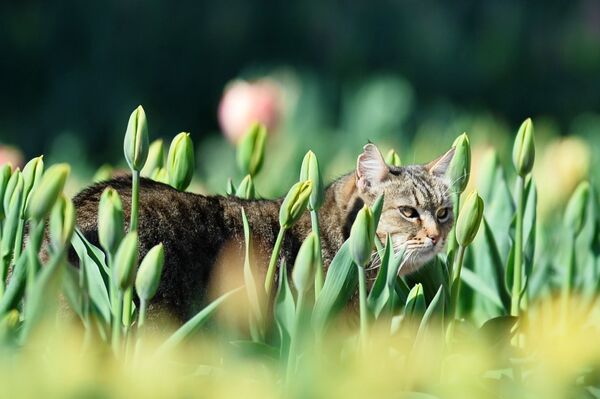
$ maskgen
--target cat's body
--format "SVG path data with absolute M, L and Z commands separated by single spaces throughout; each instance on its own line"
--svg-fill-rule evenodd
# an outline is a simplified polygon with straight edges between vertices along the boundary
M 243 200 L 235 197 L 207 196 L 180 192 L 167 185 L 142 178 L 140 189 L 139 224 L 138 229 L 141 259 L 153 246 L 162 242 L 165 249 L 165 264 L 158 292 L 151 305 L 183 321 L 197 312 L 206 298 L 211 281 L 228 260 L 237 260 L 235 268 L 240 269 L 243 259 L 244 236 L 241 212 L 243 207 L 248 218 L 258 255 L 256 265 L 264 274 L 279 228 L 279 208 L 282 200 Z M 396 248 L 403 242 L 410 251 L 412 241 L 419 242 L 419 229 L 428 229 L 424 215 L 421 227 L 412 232 L 408 225 L 398 230 L 403 223 L 398 220 L 398 207 L 416 207 L 431 202 L 427 197 L 439 192 L 431 209 L 449 208 L 446 185 L 424 166 L 399 168 L 386 166 L 375 146 L 369 145 L 359 159 L 357 171 L 338 179 L 326 189 L 324 202 L 319 212 L 323 260 L 326 268 L 349 234 L 354 218 L 364 203 L 370 205 L 379 194 L 385 193 L 384 207 L 377 234 L 383 239 L 388 232 L 392 236 Z M 75 197 L 78 227 L 91 242 L 98 245 L 97 218 L 99 198 L 106 187 L 113 187 L 122 199 L 126 221 L 129 217 L 131 200 L 131 178 L 121 177 L 89 187 Z M 300 245 L 311 229 L 310 218 L 307 211 L 298 222 L 286 233 L 283 243 L 281 258 L 285 260 L 288 266 L 292 265 Z M 440 241 L 433 240 L 428 254 L 413 259 L 413 263 L 406 265 L 405 274 L 438 253 L 452 224 L 451 218 L 442 231 L 432 227 Z M 431 188 L 438 183 L 436 191 Z M 408 219 L 403 215 L 404 225 Z M 370 169 L 374 167 L 384 170 Z

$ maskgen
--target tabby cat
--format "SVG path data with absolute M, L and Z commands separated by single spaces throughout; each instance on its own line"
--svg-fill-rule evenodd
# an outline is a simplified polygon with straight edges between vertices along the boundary
M 209 283 L 221 270 L 232 270 L 231 262 L 238 262 L 234 269 L 241 270 L 244 243 L 241 209 L 245 209 L 253 235 L 254 245 L 261 261 L 257 262 L 264 272 L 279 229 L 278 217 L 281 200 L 245 200 L 233 197 L 197 195 L 178 191 L 167 185 L 143 178 L 140 186 L 139 229 L 140 257 L 159 242 L 164 244 L 166 261 L 158 292 L 151 305 L 151 309 L 164 311 L 181 320 L 186 320 L 198 311 L 208 294 Z M 443 249 L 453 222 L 451 197 L 445 174 L 454 153 L 454 148 L 429 164 L 398 167 L 387 165 L 376 146 L 368 143 L 357 160 L 356 170 L 336 180 L 326 188 L 324 204 L 319 212 L 323 258 L 326 268 L 349 235 L 350 229 L 357 212 L 366 204 L 371 205 L 380 194 L 384 194 L 384 204 L 376 235 L 383 240 L 390 233 L 395 249 L 406 246 L 405 260 L 400 271 L 401 275 L 411 273 L 432 258 Z M 109 186 L 117 190 L 122 199 L 125 216 L 129 219 L 131 196 L 131 179 L 127 176 L 92 185 L 73 198 L 77 213 L 78 227 L 92 243 L 98 245 L 97 224 L 98 203 L 102 192 Z M 311 229 L 310 218 L 307 213 L 286 233 L 281 256 L 288 265 L 292 265 L 299 246 Z M 221 271 L 221 277 L 227 279 L 230 275 Z

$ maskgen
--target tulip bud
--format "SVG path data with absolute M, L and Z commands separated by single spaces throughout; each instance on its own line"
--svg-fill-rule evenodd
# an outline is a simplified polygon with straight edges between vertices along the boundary
M 100 198 L 98 209 L 98 235 L 99 241 L 104 250 L 113 255 L 124 236 L 124 217 L 121 199 L 117 191 L 111 187 L 107 187 L 103 192 Z
M 148 154 L 147 160 L 142 170 L 142 175 L 147 176 L 151 176 L 158 169 L 163 168 L 164 164 L 164 143 L 162 139 L 157 139 L 150 144 Z
M 255 199 L 255 187 L 251 175 L 247 175 L 241 182 L 236 191 L 236 196 L 243 199 Z
M 167 165 L 167 169 L 169 180 L 169 184 L 180 191 L 184 191 L 190 184 L 194 171 L 194 153 L 193 146 L 189 133 L 182 132 L 175 137 L 171 143 L 168 154 Z
M 590 187 L 589 182 L 583 181 L 578 186 L 570 198 L 565 211 L 564 218 L 565 227 L 570 230 L 575 237 L 578 236 L 583 228 L 585 222 L 588 205 L 588 201 L 590 194 Z
M 11 254 L 13 249 L 17 233 L 19 220 L 20 221 L 22 205 L 24 201 L 24 194 L 23 190 L 24 182 L 20 171 L 17 169 L 10 178 L 5 195 L 4 200 L 6 216 L 6 219 L 3 225 L 2 238 L 0 241 L 1 255 L 5 257 Z
M 262 166 L 267 133 L 264 124 L 254 123 L 242 139 L 238 145 L 237 152 L 237 161 L 239 167 L 243 173 L 255 176 L 260 170 Z
M 129 119 L 124 141 L 124 154 L 127 162 L 131 170 L 140 171 L 143 167 L 146 161 L 148 154 L 149 142 L 146 116 L 142 106 L 138 106 L 132 113 Z
M 44 171 L 43 155 L 32 159 L 25 165 L 22 172 L 24 181 L 24 188 L 26 195 L 30 192 L 36 183 L 39 183 Z
M 10 203 L 13 196 L 16 188 L 21 180 L 21 191 L 23 187 L 23 181 L 22 172 L 17 168 L 11 175 L 7 183 L 3 199 L 3 207 L 6 214 L 8 214 L 10 209 Z
M 169 178 L 167 170 L 163 167 L 161 168 L 155 169 L 150 178 L 155 181 L 165 184 L 169 184 Z
M 454 140 L 453 147 L 456 149 L 448 170 L 447 175 L 456 193 L 462 193 L 465 189 L 469 181 L 471 162 L 471 152 L 469 139 L 466 133 L 463 133 Z
M 308 206 L 310 210 L 318 210 L 321 206 L 323 202 L 324 192 L 323 183 L 317 158 L 312 151 L 308 151 L 303 160 L 300 173 L 300 181 L 310 180 L 312 183 L 312 191 L 309 200 Z
M 484 207 L 483 201 L 476 191 L 473 191 L 467 198 L 459 214 L 456 226 L 456 239 L 460 246 L 465 247 L 469 245 L 474 239 L 478 231 L 482 219 Z
M 306 238 L 302 244 L 297 255 L 293 271 L 292 272 L 292 280 L 298 292 L 307 292 L 311 287 L 314 281 L 314 276 L 319 264 L 318 247 L 318 239 L 315 233 L 311 232 Z
M 28 203 L 28 214 L 30 218 L 39 221 L 43 220 L 50 212 L 62 192 L 70 171 L 69 165 L 65 164 L 56 164 L 49 168 L 42 177 L 36 189 L 32 192 L 31 197 Z
M 164 262 L 164 248 L 162 242 L 152 248 L 145 256 L 140 265 L 135 282 L 136 291 L 140 299 L 147 301 L 153 298 L 157 291 L 159 285 Z
M 0 220 L 3 220 L 5 218 L 5 214 L 3 205 L 5 196 L 12 171 L 12 168 L 10 164 L 7 163 L 0 166 Z
M 226 195 L 231 196 L 235 195 L 235 194 L 237 190 L 233 182 L 232 178 L 228 178 L 227 182 L 226 191 Z
M 350 236 L 350 249 L 354 262 L 359 266 L 364 267 L 370 261 L 374 244 L 375 226 L 373 214 L 371 209 L 365 205 L 358 213 L 351 229 Z
M 57 200 L 57 201 L 50 215 L 50 235 L 53 246 L 56 248 L 66 247 L 70 241 L 75 227 L 76 215 L 75 209 L 72 201 L 63 195 Z
M 132 286 L 135 280 L 136 268 L 138 260 L 138 238 L 136 230 L 127 234 L 120 244 L 115 256 L 112 275 L 116 286 L 122 290 L 126 290 Z
M 520 127 L 514 142 L 512 158 L 513 156 L 513 164 L 518 175 L 524 177 L 532 171 L 535 158 L 535 153 L 534 130 L 532 122 L 530 118 L 529 118 L 524 121 Z
M 307 206 L 312 190 L 312 183 L 309 179 L 305 181 L 299 182 L 293 185 L 286 196 L 281 206 L 279 217 L 280 226 L 286 229 L 290 227 L 301 217 Z
M 385 162 L 389 165 L 399 167 L 401 166 L 401 161 L 400 157 L 394 149 L 390 149 L 387 154 L 385 160 Z

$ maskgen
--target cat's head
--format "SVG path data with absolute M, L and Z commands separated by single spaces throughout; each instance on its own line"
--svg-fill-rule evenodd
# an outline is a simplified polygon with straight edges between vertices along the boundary
M 454 220 L 450 186 L 446 173 L 454 154 L 454 147 L 440 157 L 426 164 L 396 167 L 386 164 L 381 154 L 375 145 L 367 144 L 357 160 L 355 175 L 357 194 L 365 203 L 370 204 L 380 195 L 384 193 L 384 203 L 376 234 L 384 242 L 388 233 L 397 252 L 403 245 L 405 249 L 404 262 L 399 274 L 408 274 L 423 265 L 444 249 Z

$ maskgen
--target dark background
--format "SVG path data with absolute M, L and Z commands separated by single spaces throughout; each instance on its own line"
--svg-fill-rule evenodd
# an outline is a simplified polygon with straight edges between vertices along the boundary
M 529 115 L 551 115 L 562 129 L 575 117 L 584 112 L 597 110 L 600 104 L 600 2 L 593 0 L 557 1 L 448 1 L 438 0 L 398 1 L 268 1 L 264 0 L 168 1 L 115 0 L 98 2 L 74 0 L 57 1 L 7 0 L 0 2 L 0 141 L 19 146 L 28 157 L 50 150 L 56 136 L 66 131 L 82 139 L 81 153 L 93 162 L 118 159 L 128 114 L 140 103 L 147 109 L 152 131 L 159 135 L 188 130 L 197 141 L 219 129 L 215 112 L 225 84 L 247 69 L 283 65 L 314 74 L 322 85 L 326 104 L 331 109 L 330 124 L 336 125 L 343 87 L 374 73 L 400 74 L 412 84 L 421 108 L 440 99 L 464 108 L 490 110 L 513 127 Z

